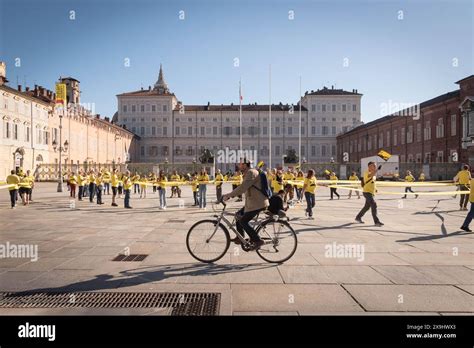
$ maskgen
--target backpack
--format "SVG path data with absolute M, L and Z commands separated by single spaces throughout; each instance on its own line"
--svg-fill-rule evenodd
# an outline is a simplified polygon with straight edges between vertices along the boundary
M 272 196 L 272 192 L 269 186 L 268 180 L 266 175 L 263 171 L 259 170 L 259 175 L 261 186 L 261 188 L 259 188 L 254 185 L 251 186 L 255 188 L 258 190 L 264 195 L 266 199 L 270 199 Z

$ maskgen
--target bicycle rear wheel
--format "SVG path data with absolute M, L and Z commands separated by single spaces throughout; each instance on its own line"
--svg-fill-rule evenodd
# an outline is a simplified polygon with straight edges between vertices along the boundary
M 258 227 L 257 232 L 262 240 L 266 243 L 256 250 L 257 254 L 264 260 L 271 263 L 283 263 L 293 256 L 297 247 L 297 237 L 295 232 L 288 222 L 279 220 L 266 220 Z
M 188 232 L 186 239 L 186 245 L 189 252 L 193 257 L 199 261 L 206 263 L 211 263 L 216 261 L 223 257 L 227 251 L 230 245 L 230 238 L 229 233 L 225 226 L 220 223 L 218 225 L 216 220 L 202 220 L 193 225 Z

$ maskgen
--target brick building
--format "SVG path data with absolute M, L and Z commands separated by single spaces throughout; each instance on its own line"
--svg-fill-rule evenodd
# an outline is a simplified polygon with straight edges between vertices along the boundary
M 461 143 L 466 126 L 463 122 L 466 112 L 460 109 L 462 103 L 474 95 L 474 74 L 457 82 L 460 88 L 426 101 L 410 109 L 406 109 L 399 113 L 383 117 L 355 128 L 337 137 L 338 151 L 338 162 L 360 162 L 361 158 L 375 155 L 379 150 L 383 149 L 395 155 L 399 155 L 401 163 L 427 164 L 434 163 L 458 162 L 463 163 L 474 162 L 474 156 L 469 154 L 466 146 Z

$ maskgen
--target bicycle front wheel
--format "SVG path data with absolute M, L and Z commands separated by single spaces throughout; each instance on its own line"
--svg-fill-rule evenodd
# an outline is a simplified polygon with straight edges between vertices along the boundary
M 257 232 L 262 240 L 266 243 L 256 250 L 257 254 L 264 260 L 271 263 L 282 263 L 291 258 L 296 251 L 297 245 L 297 237 L 295 232 L 288 222 L 277 220 L 267 220 L 258 227 Z
M 223 257 L 227 251 L 230 245 L 230 238 L 229 233 L 225 226 L 215 220 L 202 220 L 193 225 L 188 232 L 186 239 L 186 245 L 189 252 L 193 257 L 199 261 L 206 263 L 211 263 L 216 261 Z

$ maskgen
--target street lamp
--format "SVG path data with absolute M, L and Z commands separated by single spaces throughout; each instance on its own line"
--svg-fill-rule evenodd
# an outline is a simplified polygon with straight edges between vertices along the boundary
M 167 173 L 167 167 L 168 163 L 169 163 L 167 158 L 165 158 L 164 165 L 164 169 L 166 175 Z
M 62 144 L 61 145 L 62 137 L 62 116 L 60 116 L 60 140 L 59 149 L 56 140 L 53 141 L 52 145 L 55 152 L 59 152 L 59 168 L 58 183 L 57 192 L 63 192 L 63 188 L 62 186 L 63 182 L 62 167 L 62 153 L 68 151 L 69 144 L 67 140 Z
M 193 165 L 193 175 L 196 171 L 196 161 L 197 163 L 196 158 L 193 158 L 193 163 L 192 161 Z

